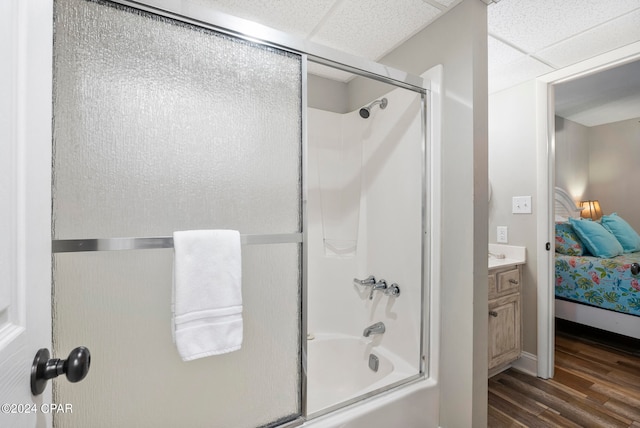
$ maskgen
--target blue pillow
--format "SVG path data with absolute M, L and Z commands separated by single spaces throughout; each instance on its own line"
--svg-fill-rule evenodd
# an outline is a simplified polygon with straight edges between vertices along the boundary
M 640 251 L 640 235 L 623 219 L 615 213 L 603 216 L 601 222 L 605 229 L 612 233 L 621 244 L 625 253 Z
M 566 255 L 573 256 L 580 256 L 584 255 L 583 245 L 569 222 L 555 223 L 555 248 L 556 252 Z
M 623 248 L 614 235 L 605 229 L 600 223 L 586 220 L 578 220 L 571 218 L 569 220 L 579 238 L 592 255 L 603 258 L 609 258 L 617 256 L 624 252 Z

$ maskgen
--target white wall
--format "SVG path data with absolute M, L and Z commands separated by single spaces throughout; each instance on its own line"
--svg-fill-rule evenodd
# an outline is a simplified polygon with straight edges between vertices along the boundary
M 437 231 L 443 239 L 434 247 L 441 259 L 439 269 L 442 274 L 441 283 L 431 285 L 438 288 L 441 294 L 441 322 L 440 366 L 437 375 L 441 387 L 440 420 L 441 427 L 458 427 L 487 426 L 487 249 L 488 241 L 487 188 L 487 48 L 486 5 L 480 0 L 465 0 L 385 57 L 380 62 L 419 75 L 441 63 L 443 67 L 442 106 L 442 142 L 435 152 L 439 175 L 439 190 L 442 194 L 442 203 L 432 208 L 441 214 L 442 221 Z M 354 80 L 353 85 L 366 85 Z
M 640 156 L 640 127 L 639 118 L 627 120 L 593 127 L 589 128 L 588 136 L 589 156 L 589 182 L 587 193 L 588 199 L 599 199 L 604 214 L 616 212 L 631 224 L 630 225 L 640 232 L 640 200 L 639 196 L 640 170 L 638 163 Z
M 602 125 L 590 127 L 556 116 L 556 141 L 555 160 L 556 186 L 567 189 L 575 201 L 590 199 L 599 200 L 604 214 L 616 212 L 631 224 L 635 229 L 640 230 L 640 199 L 634 197 L 640 177 L 640 172 L 637 163 L 640 158 L 640 148 L 637 143 L 640 138 L 640 127 L 638 118 Z
M 489 207 L 489 241 L 496 243 L 496 226 L 508 226 L 508 244 L 527 247 L 527 262 L 523 269 L 522 306 L 523 328 L 523 350 L 533 354 L 537 353 L 537 292 L 536 219 L 538 206 L 536 187 L 537 180 L 536 153 L 536 95 L 534 81 L 529 82 L 492 94 L 489 98 L 489 176 L 492 187 L 492 197 Z M 532 196 L 532 214 L 512 214 L 512 196 Z
M 308 106 L 317 109 L 339 113 L 346 113 L 349 111 L 348 92 L 348 84 L 343 82 L 336 81 L 311 74 L 307 74 L 308 102 Z
M 555 116 L 555 185 L 569 192 L 576 202 L 586 198 L 586 194 L 589 181 L 589 128 L 580 124 L 558 116 Z

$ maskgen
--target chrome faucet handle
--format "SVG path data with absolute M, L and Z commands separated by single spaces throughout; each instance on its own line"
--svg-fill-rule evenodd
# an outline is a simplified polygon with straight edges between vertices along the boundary
M 399 284 L 394 283 L 393 284 L 384 290 L 384 294 L 390 296 L 394 297 L 398 297 L 400 294 L 400 289 L 398 285 Z
M 353 280 L 354 283 L 361 286 L 373 286 L 376 282 L 374 275 L 370 275 L 369 277 L 363 280 L 362 280 L 355 278 Z
M 379 281 L 372 285 L 369 297 L 369 301 L 373 299 L 373 295 L 375 290 L 386 290 L 387 288 L 387 282 L 383 279 Z

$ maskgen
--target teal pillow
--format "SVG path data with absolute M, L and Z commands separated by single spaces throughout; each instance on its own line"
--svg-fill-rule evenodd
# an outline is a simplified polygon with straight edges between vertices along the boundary
M 605 229 L 612 233 L 621 244 L 625 253 L 640 251 L 640 235 L 623 219 L 615 213 L 603 216 L 601 222 Z
M 555 223 L 555 249 L 558 253 L 571 256 L 580 256 L 584 255 L 583 245 L 580 241 L 573 228 L 568 222 Z
M 569 220 L 579 238 L 591 254 L 597 257 L 606 258 L 616 257 L 624 252 L 622 245 L 618 241 L 615 236 L 605 229 L 600 223 L 586 220 L 578 220 L 571 218 Z

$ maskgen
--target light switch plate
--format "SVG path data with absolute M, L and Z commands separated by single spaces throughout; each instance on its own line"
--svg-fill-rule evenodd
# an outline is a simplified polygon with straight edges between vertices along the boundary
M 531 196 L 517 196 L 512 198 L 512 213 L 517 214 L 532 214 L 532 207 Z

